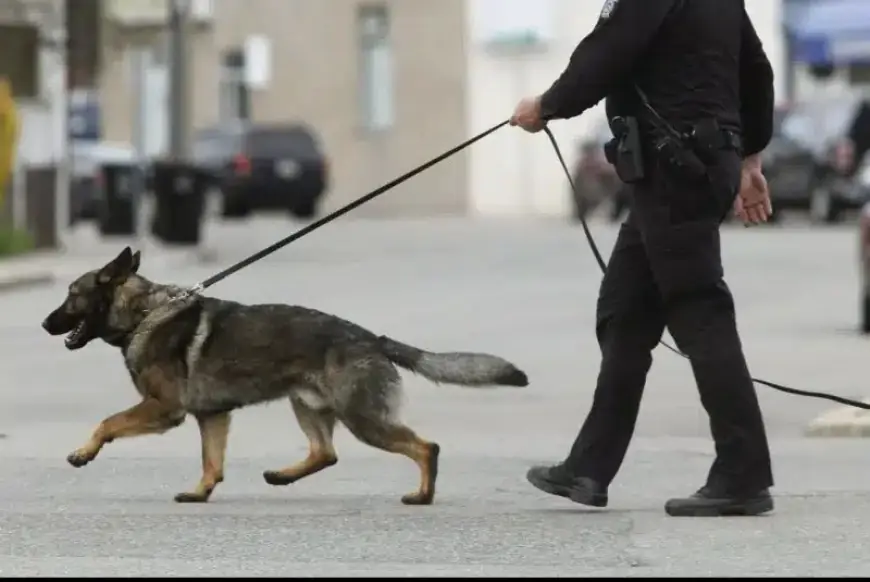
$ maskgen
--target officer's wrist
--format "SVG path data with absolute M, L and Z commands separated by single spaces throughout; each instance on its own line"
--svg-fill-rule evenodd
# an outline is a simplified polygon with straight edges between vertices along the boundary
M 742 164 L 743 169 L 748 170 L 761 170 L 762 164 L 760 154 L 753 154 L 744 158 Z
M 541 119 L 546 121 L 561 118 L 559 109 L 560 101 L 560 96 L 555 84 L 555 85 L 539 96 L 537 101 L 538 103 L 538 112 Z

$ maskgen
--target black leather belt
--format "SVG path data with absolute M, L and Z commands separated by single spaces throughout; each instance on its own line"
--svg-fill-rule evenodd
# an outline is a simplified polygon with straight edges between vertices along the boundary
M 718 131 L 718 140 L 712 144 L 713 149 L 733 150 L 742 151 L 743 146 L 741 134 L 730 129 L 720 128 Z M 687 144 L 692 142 L 693 132 L 682 133 L 682 138 Z
M 719 148 L 724 149 L 729 149 L 738 151 L 742 151 L 743 147 L 742 142 L 742 138 L 740 134 L 731 130 L 725 129 L 721 131 L 723 140 Z

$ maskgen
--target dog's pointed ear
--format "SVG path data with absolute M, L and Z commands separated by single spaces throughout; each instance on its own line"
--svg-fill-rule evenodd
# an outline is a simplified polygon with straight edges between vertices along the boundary
M 134 256 L 129 246 L 127 246 L 120 252 L 118 256 L 107 264 L 98 272 L 97 281 L 101 284 L 108 284 L 114 282 L 125 280 L 133 272 L 134 263 Z
M 138 272 L 140 266 L 141 260 L 141 251 L 138 250 L 133 253 L 132 258 L 132 265 L 130 271 L 131 274 Z

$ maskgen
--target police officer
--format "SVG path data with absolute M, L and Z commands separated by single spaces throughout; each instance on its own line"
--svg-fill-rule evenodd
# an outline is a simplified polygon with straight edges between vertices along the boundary
M 765 222 L 772 210 L 758 155 L 771 138 L 773 110 L 773 72 L 741 0 L 607 0 L 594 30 L 577 46 L 564 73 L 541 97 L 521 100 L 510 122 L 532 133 L 542 130 L 547 120 L 574 118 L 604 98 L 615 139 L 608 147 L 608 155 L 623 181 L 630 183 L 630 212 L 619 233 L 599 292 L 596 330 L 602 361 L 592 408 L 566 460 L 556 466 L 531 468 L 526 478 L 539 489 L 589 506 L 606 507 L 609 486 L 619 469 L 632 436 L 653 351 L 667 326 L 681 351 L 689 357 L 703 405 L 709 416 L 716 456 L 704 486 L 690 497 L 669 500 L 664 508 L 669 515 L 756 515 L 772 510 L 772 472 L 763 419 L 739 339 L 732 296 L 723 279 L 719 226 L 731 208 L 747 223 Z

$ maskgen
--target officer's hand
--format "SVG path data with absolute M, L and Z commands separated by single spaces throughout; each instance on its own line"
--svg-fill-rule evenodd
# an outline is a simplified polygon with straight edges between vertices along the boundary
M 753 225 L 766 222 L 772 213 L 772 207 L 767 182 L 762 172 L 760 165 L 749 164 L 744 166 L 741 175 L 741 188 L 734 204 L 734 212 L 746 225 Z
M 534 97 L 532 98 L 526 98 L 520 101 L 510 119 L 510 125 L 514 126 L 518 126 L 528 132 L 533 133 L 539 132 L 544 128 L 546 124 L 541 118 L 540 97 Z

